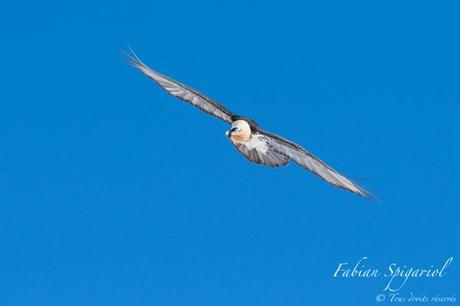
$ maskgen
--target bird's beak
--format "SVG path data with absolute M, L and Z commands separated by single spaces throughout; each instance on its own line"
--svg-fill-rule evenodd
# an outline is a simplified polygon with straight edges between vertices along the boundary
M 232 134 L 236 129 L 237 128 L 232 128 L 228 131 L 225 132 L 226 136 L 230 138 Z

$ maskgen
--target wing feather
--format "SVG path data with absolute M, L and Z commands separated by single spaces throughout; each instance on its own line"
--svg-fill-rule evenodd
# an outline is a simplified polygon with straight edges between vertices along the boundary
M 246 143 L 237 143 L 231 142 L 239 152 L 243 154 L 248 160 L 258 164 L 262 164 L 274 168 L 281 166 L 284 166 L 288 164 L 288 158 L 284 155 L 276 152 L 270 148 L 268 141 L 265 137 L 259 134 L 254 134 L 250 141 Z
M 350 191 L 366 198 L 372 199 L 372 195 L 367 191 L 329 166 L 318 158 L 298 145 L 280 136 L 264 131 L 260 131 L 260 133 L 266 136 L 273 150 L 287 157 L 302 167 L 308 170 L 336 187 Z
M 133 66 L 149 77 L 167 92 L 172 95 L 188 103 L 217 118 L 226 122 L 231 123 L 231 119 L 233 115 L 230 111 L 220 104 L 208 97 L 192 88 L 170 78 L 150 68 L 146 65 L 136 56 L 131 49 L 131 54 L 125 52 L 128 59 L 132 66 Z

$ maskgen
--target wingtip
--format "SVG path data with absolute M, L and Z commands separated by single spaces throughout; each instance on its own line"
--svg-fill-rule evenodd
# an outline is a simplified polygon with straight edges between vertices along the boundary
M 136 54 L 132 48 L 128 43 L 127 45 L 127 50 L 121 48 L 121 51 L 122 53 L 131 65 L 137 68 L 144 65 L 142 61 Z
M 372 193 L 369 191 L 361 187 L 360 186 L 359 191 L 357 194 L 375 204 L 381 204 L 382 200 L 377 197 L 376 197 L 374 193 Z

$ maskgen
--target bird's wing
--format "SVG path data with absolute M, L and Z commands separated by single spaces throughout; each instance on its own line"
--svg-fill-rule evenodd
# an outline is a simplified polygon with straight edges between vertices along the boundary
M 269 139 L 266 136 L 255 133 L 248 142 L 242 143 L 238 143 L 231 142 L 236 148 L 239 152 L 243 154 L 248 160 L 258 164 L 263 164 L 273 168 L 284 166 L 288 164 L 288 159 L 286 156 L 276 152 L 270 147 Z
M 266 136 L 269 140 L 272 149 L 277 152 L 287 157 L 302 167 L 310 171 L 336 187 L 347 190 L 367 198 L 372 199 L 372 195 L 367 191 L 329 166 L 325 163 L 298 145 L 277 135 L 264 131 L 260 131 L 260 133 Z
M 143 63 L 131 50 L 131 54 L 125 52 L 128 59 L 131 64 L 154 81 L 161 87 L 170 94 L 200 109 L 205 112 L 210 114 L 226 122 L 231 123 L 231 118 L 233 114 L 223 106 L 206 96 L 192 88 L 187 86 L 153 70 Z

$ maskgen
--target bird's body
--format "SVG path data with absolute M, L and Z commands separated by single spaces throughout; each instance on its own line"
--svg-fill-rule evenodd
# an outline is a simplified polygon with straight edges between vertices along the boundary
M 231 129 L 225 133 L 235 148 L 247 159 L 252 162 L 268 166 L 274 168 L 287 165 L 290 160 L 325 180 L 336 187 L 350 191 L 364 197 L 370 198 L 370 194 L 366 190 L 333 169 L 316 157 L 295 143 L 276 135 L 263 130 L 255 121 L 247 117 L 236 115 L 231 112 L 223 106 L 202 94 L 194 89 L 189 87 L 151 69 L 147 66 L 133 53 L 131 55 L 127 54 L 131 64 L 149 77 L 170 94 L 182 100 L 219 119 L 231 124 Z
M 226 135 L 239 152 L 243 154 L 246 158 L 252 162 L 265 165 L 274 168 L 280 166 L 288 165 L 288 158 L 282 154 L 277 152 L 271 147 L 269 138 L 259 132 L 258 125 L 252 120 L 245 117 L 237 116 L 238 119 L 232 122 L 232 128 L 226 132 Z

